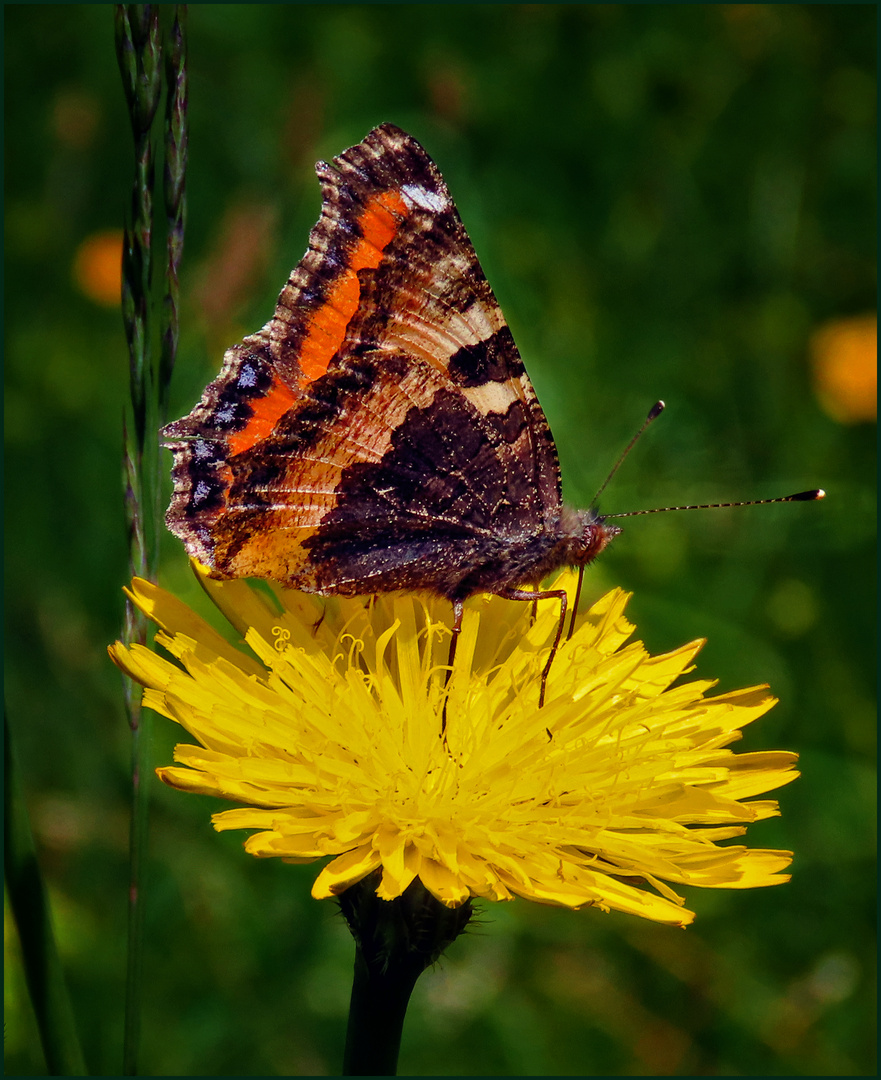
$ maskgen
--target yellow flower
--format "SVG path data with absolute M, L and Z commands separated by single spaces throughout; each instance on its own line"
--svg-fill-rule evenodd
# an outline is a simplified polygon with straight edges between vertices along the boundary
M 251 649 L 234 648 L 174 596 L 135 578 L 130 597 L 160 628 L 156 639 L 176 663 L 138 645 L 112 645 L 111 656 L 121 669 L 145 686 L 144 704 L 182 725 L 200 743 L 177 745 L 174 765 L 156 770 L 168 785 L 245 804 L 212 816 L 215 829 L 255 829 L 244 845 L 255 856 L 306 862 L 332 855 L 312 888 L 316 899 L 338 894 L 378 870 L 380 898 L 398 898 L 415 878 L 449 908 L 474 896 L 501 901 L 519 896 L 569 907 L 612 908 L 681 926 L 694 918 L 668 883 L 734 888 L 782 884 L 791 853 L 718 844 L 744 833 L 747 824 L 779 813 L 776 801 L 752 798 L 794 780 L 796 755 L 781 750 L 736 755 L 726 747 L 776 702 L 762 686 L 707 698 L 709 680 L 671 685 L 691 668 L 702 641 L 653 658 L 640 642 L 626 643 L 635 628 L 622 615 L 628 595 L 615 589 L 581 614 L 573 637 L 561 644 L 550 673 L 545 706 L 537 708 L 540 676 L 557 623 L 558 603 L 529 604 L 482 596 L 467 603 L 453 676 L 445 687 L 451 605 L 431 597 L 398 593 L 372 598 L 323 598 L 243 581 L 213 581 L 199 570 L 204 589 Z M 555 585 L 573 591 L 575 574 L 566 570 Z

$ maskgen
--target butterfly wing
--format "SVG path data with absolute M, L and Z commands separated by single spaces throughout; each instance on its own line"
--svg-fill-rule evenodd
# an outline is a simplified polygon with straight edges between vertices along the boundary
M 166 521 L 195 557 L 223 576 L 260 576 L 324 592 L 365 592 L 424 587 L 452 595 L 504 546 L 553 530 L 560 513 L 560 478 L 554 443 L 511 335 L 437 168 L 415 140 L 391 125 L 382 125 L 330 164 L 318 163 L 324 203 L 305 256 L 292 272 L 269 324 L 226 352 L 223 369 L 191 414 L 163 430 L 174 457 L 175 490 Z

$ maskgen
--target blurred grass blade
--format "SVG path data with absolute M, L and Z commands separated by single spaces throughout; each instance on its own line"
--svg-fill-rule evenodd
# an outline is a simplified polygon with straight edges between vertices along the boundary
M 166 293 L 163 310 L 158 388 L 158 403 L 161 422 L 167 419 L 168 397 L 179 337 L 179 269 L 182 256 L 186 213 L 185 184 L 188 153 L 188 129 L 187 122 L 188 88 L 186 42 L 186 5 L 179 5 L 176 9 L 165 57 L 167 92 L 166 107 L 164 193 L 167 220 L 166 261 Z
M 74 1016 L 52 930 L 49 899 L 40 871 L 27 814 L 21 783 L 11 745 L 8 721 L 4 725 L 4 759 L 6 783 L 4 793 L 4 866 L 7 891 L 20 942 L 24 971 L 49 1075 L 87 1075 L 75 1025 Z
M 157 312 L 152 290 L 153 262 L 155 122 L 162 93 L 163 49 L 160 15 L 166 20 L 169 9 L 155 5 L 116 5 L 115 12 L 116 51 L 132 126 L 135 162 L 130 224 L 124 231 L 122 310 L 129 355 L 131 407 L 123 426 L 124 509 L 129 536 L 130 574 L 155 580 L 161 532 L 161 477 L 157 430 L 166 417 L 169 384 L 178 340 L 179 268 L 183 243 L 187 146 L 187 86 L 184 12 L 176 5 L 164 62 L 167 90 L 164 197 L 168 221 L 166 293 L 162 308 L 158 370 L 153 345 Z M 130 684 L 124 690 L 125 706 L 132 734 L 132 808 L 130 832 L 129 914 L 123 1071 L 128 1076 L 138 1072 L 144 940 L 144 869 L 148 835 L 151 722 Z M 139 613 L 127 603 L 123 639 L 147 644 L 146 624 Z
M 143 966 L 144 901 L 144 864 L 148 841 L 149 787 L 142 781 L 150 776 L 151 713 L 142 710 L 140 688 L 123 679 L 123 701 L 132 736 L 131 754 L 132 780 L 129 840 L 129 872 L 123 1070 L 124 1075 L 136 1075 L 139 1048 Z M 128 425 L 123 419 L 124 502 L 126 522 L 129 534 L 130 562 L 134 567 L 145 561 L 144 538 L 135 489 L 136 479 L 134 465 L 130 455 Z M 126 600 L 123 631 L 123 640 L 146 644 L 146 629 L 143 619 L 130 602 Z
M 151 131 L 161 94 L 161 42 L 158 5 L 117 5 L 115 26 L 117 54 L 133 131 L 135 155 L 135 175 L 132 194 L 132 222 L 126 233 L 123 261 L 123 311 L 130 358 L 130 388 L 133 409 L 135 442 L 141 454 L 145 450 L 152 379 L 151 365 L 152 353 L 149 329 L 149 308 L 152 273 L 151 247 L 153 206 L 154 154 Z

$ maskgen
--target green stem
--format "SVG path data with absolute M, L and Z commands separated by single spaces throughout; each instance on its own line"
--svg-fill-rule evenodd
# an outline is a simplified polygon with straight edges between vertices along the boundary
M 465 928 L 472 914 L 471 901 L 454 908 L 447 907 L 430 894 L 417 877 L 400 897 L 392 900 L 379 899 L 376 891 L 381 879 L 379 870 L 342 892 L 339 903 L 356 943 L 354 978 L 342 1073 L 349 1076 L 396 1076 L 405 1013 L 414 987 L 419 976 Z
M 408 1003 L 417 980 L 426 965 L 420 960 L 408 963 L 391 963 L 382 971 L 376 963 L 368 962 L 361 947 L 356 946 L 354 974 L 343 1066 L 343 1074 L 347 1076 L 396 1076 L 404 1020 Z

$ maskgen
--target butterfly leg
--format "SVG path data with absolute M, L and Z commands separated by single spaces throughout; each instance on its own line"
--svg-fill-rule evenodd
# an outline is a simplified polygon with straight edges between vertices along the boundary
M 321 613 L 313 624 L 312 629 L 312 634 L 314 638 L 317 634 L 327 614 L 327 604 L 326 601 Z
M 452 673 L 459 636 L 461 631 L 465 603 L 461 600 L 453 600 L 454 617 L 448 657 L 448 668 L 445 680 L 445 687 L 449 683 Z M 445 699 L 442 714 L 442 735 L 446 727 L 446 715 L 447 703 Z
M 575 621 L 577 616 L 583 581 L 585 568 L 582 564 L 578 569 L 578 574 L 577 585 L 572 610 L 568 632 L 566 636 L 567 641 L 571 639 L 575 628 Z
M 540 590 L 508 589 L 498 593 L 501 597 L 513 600 L 532 601 L 535 605 L 539 600 L 548 599 L 558 599 L 560 603 L 560 615 L 557 629 L 547 662 L 542 672 L 539 701 L 539 708 L 543 707 L 545 698 L 547 681 L 555 655 L 561 641 L 564 627 L 568 600 L 566 590 Z

